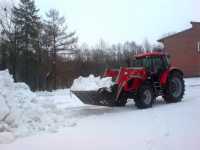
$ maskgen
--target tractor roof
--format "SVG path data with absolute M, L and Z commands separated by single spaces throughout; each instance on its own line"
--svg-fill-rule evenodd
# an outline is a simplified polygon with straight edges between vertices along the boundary
M 162 52 L 145 52 L 147 53 L 143 53 L 135 56 L 137 58 L 151 57 L 160 56 L 165 56 L 166 54 Z

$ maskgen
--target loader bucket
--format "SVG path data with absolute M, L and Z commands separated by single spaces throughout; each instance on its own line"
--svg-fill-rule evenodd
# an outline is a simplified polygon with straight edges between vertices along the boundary
M 111 92 L 109 92 L 105 90 L 101 90 L 97 91 L 70 91 L 73 93 L 85 104 L 95 105 L 104 106 L 113 106 L 113 104 L 115 100 L 115 94 L 114 94 Z

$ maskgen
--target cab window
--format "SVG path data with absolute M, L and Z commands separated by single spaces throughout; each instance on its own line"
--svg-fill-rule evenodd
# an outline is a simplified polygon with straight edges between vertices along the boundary
M 157 73 L 161 73 L 164 69 L 164 67 L 162 57 L 152 57 L 151 60 L 152 65 L 151 66 L 152 72 Z
M 149 58 L 138 58 L 133 61 L 133 66 L 136 67 L 145 67 L 146 69 L 150 69 L 151 64 L 149 60 Z

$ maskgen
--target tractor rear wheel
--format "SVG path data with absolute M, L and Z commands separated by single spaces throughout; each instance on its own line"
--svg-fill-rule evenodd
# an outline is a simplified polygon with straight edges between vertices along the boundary
M 167 104 L 168 103 L 173 103 L 180 102 L 182 100 L 185 90 L 185 86 L 184 82 L 183 77 L 180 73 L 176 72 L 175 72 L 171 74 L 170 75 L 167 82 L 165 92 L 164 90 L 164 95 L 163 97 Z
M 139 89 L 136 95 L 135 103 L 136 105 L 139 109 L 143 109 L 152 107 L 153 103 L 155 98 L 152 86 L 150 84 L 146 83 L 142 85 Z

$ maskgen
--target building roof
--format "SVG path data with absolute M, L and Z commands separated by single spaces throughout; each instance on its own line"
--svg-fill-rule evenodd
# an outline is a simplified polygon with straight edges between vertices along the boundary
M 200 22 L 191 22 L 192 26 L 192 28 L 187 29 L 176 33 L 162 38 L 157 41 L 159 42 L 163 42 L 165 40 L 179 35 L 189 31 L 198 26 L 200 27 Z

